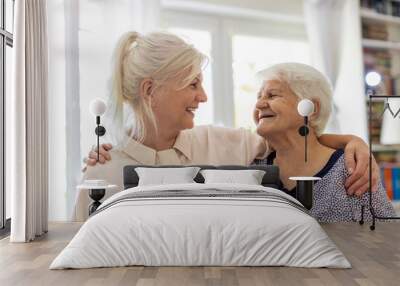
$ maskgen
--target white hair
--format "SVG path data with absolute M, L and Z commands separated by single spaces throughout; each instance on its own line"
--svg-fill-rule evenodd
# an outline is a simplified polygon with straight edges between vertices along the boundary
M 146 135 L 146 130 L 145 123 L 149 121 L 157 132 L 157 124 L 150 103 L 140 96 L 140 86 L 143 80 L 149 78 L 153 80 L 153 87 L 152 92 L 169 83 L 177 84 L 178 90 L 190 84 L 193 79 L 199 75 L 207 58 L 195 48 L 187 43 L 177 36 L 164 32 L 155 32 L 145 35 L 141 35 L 136 32 L 128 32 L 122 36 L 115 52 L 115 68 L 113 76 L 111 101 L 112 115 L 114 124 L 113 131 L 116 131 L 116 138 L 117 144 L 122 143 L 126 130 L 126 121 L 129 120 L 134 123 L 131 127 L 130 136 L 142 143 Z M 125 113 L 130 110 L 132 111 L 128 118 Z M 124 107 L 124 104 L 128 104 L 129 108 Z
M 296 96 L 301 99 L 308 99 L 319 103 L 319 112 L 316 118 L 310 121 L 310 125 L 316 132 L 317 136 L 321 135 L 325 128 L 329 118 L 332 108 L 332 102 L 333 92 L 332 87 L 327 78 L 320 72 L 316 69 L 308 65 L 299 63 L 280 63 L 258 72 L 257 77 L 265 82 L 269 80 L 278 80 L 287 84 Z

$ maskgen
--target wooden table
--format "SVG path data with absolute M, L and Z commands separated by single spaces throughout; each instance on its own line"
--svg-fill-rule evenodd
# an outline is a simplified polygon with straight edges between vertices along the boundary
M 80 227 L 80 223 L 51 223 L 49 233 L 41 238 L 31 243 L 23 244 L 10 244 L 7 238 L 0 241 L 0 285 L 4 286 L 13 285 L 66 285 L 70 286 L 81 285 L 166 285 L 170 286 L 189 285 L 247 285 L 251 286 L 272 285 L 380 285 L 388 286 L 393 285 L 400 286 L 400 223 L 392 222 L 383 223 L 378 222 L 376 231 L 370 231 L 368 223 L 361 226 L 356 223 L 348 224 L 328 224 L 322 226 L 332 239 L 344 253 L 354 267 L 348 270 L 338 269 L 314 269 L 279 267 L 131 267 L 109 268 L 78 270 L 48 270 L 49 265 L 58 253 L 63 249 Z

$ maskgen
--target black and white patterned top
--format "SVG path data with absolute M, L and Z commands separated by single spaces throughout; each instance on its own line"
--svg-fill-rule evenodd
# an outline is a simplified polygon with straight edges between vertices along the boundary
M 344 150 L 340 149 L 334 152 L 327 163 L 315 176 L 322 179 L 314 184 L 314 190 L 313 206 L 310 211 L 311 215 L 320 222 L 349 222 L 361 219 L 361 206 L 365 205 L 364 220 L 368 221 L 372 220 L 371 214 L 369 210 L 369 193 L 367 192 L 360 198 L 347 195 L 345 188 L 345 180 L 349 175 L 345 167 L 344 154 Z M 395 216 L 395 212 L 393 206 L 387 196 L 381 181 L 379 181 L 378 190 L 372 194 L 373 208 L 377 216 Z M 264 164 L 271 165 L 275 156 L 275 152 L 269 155 L 266 159 L 260 160 L 255 160 L 252 164 L 260 165 Z M 283 191 L 295 197 L 295 189 L 289 191 L 283 187 L 282 182 L 281 185 Z

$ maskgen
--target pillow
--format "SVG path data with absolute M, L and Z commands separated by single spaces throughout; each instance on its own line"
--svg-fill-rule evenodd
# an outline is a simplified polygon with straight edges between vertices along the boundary
M 199 167 L 188 167 L 166 168 L 154 168 L 138 167 L 134 169 L 138 175 L 139 179 L 138 186 L 153 185 L 176 184 L 195 183 L 193 179 L 195 178 L 200 169 Z
M 261 185 L 264 176 L 266 172 L 261 170 L 203 170 L 200 172 L 205 179 L 205 183 L 233 183 L 240 184 L 257 185 Z

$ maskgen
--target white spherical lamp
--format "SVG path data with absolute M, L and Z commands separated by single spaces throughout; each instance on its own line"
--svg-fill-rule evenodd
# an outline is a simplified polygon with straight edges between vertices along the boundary
M 311 115 L 314 111 L 314 104 L 311 100 L 307 99 L 302 99 L 298 104 L 297 109 L 299 114 L 304 117 Z
M 105 113 L 106 109 L 106 104 L 102 99 L 98 98 L 96 98 L 90 102 L 89 109 L 92 115 L 95 116 L 101 116 Z
M 365 77 L 366 84 L 371 87 L 374 87 L 380 84 L 382 80 L 382 78 L 380 74 L 375 71 L 371 71 L 367 73 Z
M 106 129 L 101 125 L 100 124 L 100 117 L 105 113 L 107 108 L 106 104 L 102 99 L 98 98 L 92 100 L 89 105 L 89 110 L 92 115 L 96 117 L 96 123 L 97 127 L 95 129 L 95 133 L 97 136 L 97 161 L 99 161 L 99 138 L 100 136 L 104 136 L 106 132 Z

